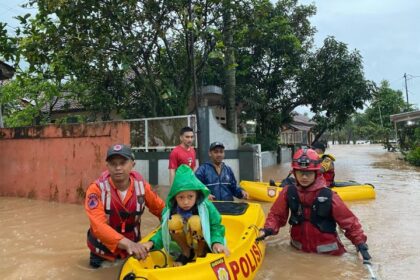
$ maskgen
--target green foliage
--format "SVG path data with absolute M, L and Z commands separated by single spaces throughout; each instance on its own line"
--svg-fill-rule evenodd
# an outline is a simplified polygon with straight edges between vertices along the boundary
M 6 29 L 7 24 L 2 22 L 0 22 L 0 60 L 6 60 L 4 61 L 15 60 L 16 58 L 17 49 L 16 42 L 16 38 L 13 37 L 8 35 L 8 33 Z
M 236 32 L 234 41 L 237 49 L 237 88 L 238 98 L 245 108 L 242 117 L 246 119 L 257 119 L 257 137 L 270 139 L 272 135 L 277 136 L 280 125 L 290 120 L 291 112 L 298 106 L 303 104 L 302 93 L 297 90 L 298 79 L 305 56 L 311 46 L 314 30 L 309 21 L 309 17 L 315 14 L 315 6 L 298 5 L 297 1 L 278 1 L 275 6 L 268 1 L 252 1 L 252 6 L 243 8 L 237 19 L 240 29 Z
M 420 146 L 418 146 L 414 148 L 409 152 L 408 152 L 405 158 L 408 162 L 416 166 L 420 166 Z
M 18 17 L 22 26 L 17 30 L 19 45 L 19 52 L 29 64 L 29 73 L 41 73 L 47 78 L 53 77 L 58 80 L 63 79 L 76 79 L 86 90 L 78 93 L 78 97 L 87 110 L 102 113 L 108 120 L 112 110 L 117 110 L 127 117 L 136 117 L 179 114 L 184 114 L 191 94 L 191 75 L 190 62 L 192 58 L 185 43 L 193 33 L 197 48 L 195 60 L 197 67 L 197 73 L 201 73 L 210 53 L 214 50 L 215 37 L 221 28 L 220 22 L 221 14 L 220 1 L 193 2 L 194 19 L 189 17 L 185 1 L 109 1 L 103 2 L 94 0 L 80 1 L 64 1 L 34 0 L 27 5 L 37 7 L 37 14 L 32 17 L 28 15 Z
M 254 136 L 249 136 L 245 138 L 242 142 L 245 144 L 246 143 L 257 144 L 261 144 L 261 150 L 264 151 L 272 151 L 277 150 L 278 143 L 277 140 L 277 136 L 275 135 L 266 136 L 262 135 L 258 135 Z
M 379 88 L 374 92 L 373 99 L 369 106 L 365 111 L 365 116 L 368 126 L 364 128 L 369 130 L 369 137 L 386 144 L 386 146 L 390 139 L 395 138 L 393 125 L 390 120 L 390 115 L 401 113 L 406 109 L 406 105 L 404 101 L 402 92 L 398 90 L 394 90 L 389 87 L 388 81 L 382 81 Z
M 358 109 L 362 109 L 365 101 L 369 100 L 372 96 L 373 84 L 364 78 L 362 58 L 358 51 L 349 52 L 346 44 L 336 41 L 333 37 L 329 37 L 324 40 L 324 45 L 311 56 L 308 58 L 307 65 L 301 78 L 301 88 L 305 93 L 306 103 L 311 105 L 311 109 L 315 114 L 314 120 L 318 123 L 315 128 L 316 135 L 315 142 L 327 129 L 331 130 L 343 127 L 353 113 Z
M 361 64 L 361 56 L 357 51 L 349 52 L 346 45 L 328 37 L 322 48 L 312 53 L 313 37 L 315 30 L 308 19 L 316 13 L 315 5 L 301 5 L 298 0 L 280 0 L 274 4 L 268 0 L 243 0 L 232 2 L 224 0 L 194 1 L 171 0 L 155 1 L 144 0 L 108 1 L 87 0 L 81 1 L 30 0 L 28 6 L 38 7 L 36 15 L 19 15 L 20 25 L 16 32 L 16 38 L 0 39 L 0 46 L 8 46 L 8 55 L 17 61 L 22 57 L 30 65 L 28 70 L 16 74 L 27 82 L 28 92 L 17 91 L 5 99 L 9 125 L 28 124 L 35 119 L 39 122 L 47 122 L 49 117 L 39 112 L 43 105 L 48 107 L 67 92 L 88 110 L 103 116 L 103 120 L 111 119 L 111 112 L 116 111 L 126 118 L 132 118 L 186 114 L 193 90 L 192 65 L 196 67 L 195 74 L 200 85 L 215 84 L 230 90 L 224 104 L 231 109 L 241 103 L 241 117 L 245 120 L 257 120 L 256 137 L 266 148 L 275 147 L 280 125 L 291 121 L 293 109 L 301 105 L 310 105 L 322 125 L 319 130 L 342 126 L 345 120 L 370 97 L 370 84 L 364 79 Z M 21 98 L 26 98 L 36 105 L 26 106 L 24 112 L 18 113 Z M 4 27 L 0 26 L 0 34 L 4 34 Z M 192 50 L 189 44 L 195 42 Z
M 261 150 L 264 151 L 276 151 L 277 149 L 278 144 L 277 140 L 278 136 L 276 135 L 264 135 L 258 136 L 257 134 L 256 142 L 260 144 L 261 144 Z
M 0 103 L 4 104 L 5 122 L 6 126 L 11 127 L 22 126 L 26 126 L 38 124 L 44 124 L 49 122 L 51 110 L 58 98 L 62 98 L 64 93 L 68 93 L 67 97 L 69 98 L 75 87 L 73 83 L 70 82 L 65 84 L 55 83 L 54 81 L 45 79 L 41 74 L 37 75 L 31 75 L 26 72 L 22 72 L 15 79 L 1 87 L 0 88 Z
M 390 120 L 390 115 L 401 113 L 406 109 L 406 105 L 403 97 L 403 93 L 399 90 L 394 90 L 389 87 L 389 81 L 382 81 L 380 86 L 378 90 L 374 93 L 374 98 L 369 106 L 366 110 L 366 115 L 369 120 L 375 123 L 379 124 L 384 127 L 390 128 L 394 127 Z
M 404 112 L 407 108 L 401 91 L 390 89 L 388 81 L 382 81 L 380 87 L 374 91 L 373 98 L 364 113 L 355 113 L 345 124 L 340 130 L 334 132 L 332 136 L 341 141 L 345 138 L 345 142 L 350 143 L 350 140 L 369 140 L 376 143 L 383 143 L 388 150 L 391 146 L 390 140 L 395 139 L 395 133 L 394 126 L 390 119 L 390 115 L 397 114 Z M 407 161 L 410 157 L 411 162 L 415 161 L 417 148 L 420 144 L 420 130 L 418 121 L 410 124 L 404 123 L 397 124 L 397 134 L 399 146 L 402 152 L 410 151 L 406 156 Z

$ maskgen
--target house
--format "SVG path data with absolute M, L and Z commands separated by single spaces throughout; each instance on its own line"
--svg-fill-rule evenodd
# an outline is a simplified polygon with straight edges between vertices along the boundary
M 310 146 L 314 139 L 314 135 L 312 132 L 312 128 L 317 124 L 312 121 L 306 116 L 301 114 L 295 113 L 292 121 L 288 124 L 282 126 L 280 130 L 280 143 L 284 145 L 301 145 Z
M 85 109 L 82 104 L 68 94 L 64 92 L 62 97 L 56 97 L 51 103 L 44 106 L 41 110 L 45 115 L 49 115 L 50 119 L 50 123 L 56 123 L 62 121 L 66 123 L 76 123 L 80 122 L 80 118 L 87 122 L 100 121 L 102 120 L 102 114 L 95 114 Z M 111 112 L 111 116 L 110 116 L 112 120 L 120 120 L 123 118 L 115 112 Z

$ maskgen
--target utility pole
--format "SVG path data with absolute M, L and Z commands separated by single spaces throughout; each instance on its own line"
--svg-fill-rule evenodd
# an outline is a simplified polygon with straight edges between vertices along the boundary
M 405 76 L 403 76 L 405 80 L 405 85 L 406 97 L 407 107 L 407 111 L 409 111 L 409 106 L 408 93 L 407 80 L 407 76 L 405 72 L 404 75 Z
M 194 35 L 195 37 L 194 30 L 194 23 L 195 17 L 194 19 L 193 5 L 192 0 L 188 0 L 188 18 L 189 24 L 187 28 L 188 44 L 189 63 L 192 86 L 193 93 L 195 105 L 195 110 L 197 129 L 197 138 L 198 142 L 197 149 L 198 159 L 201 165 L 204 160 L 202 157 L 202 145 L 203 145 L 201 137 L 201 128 L 199 112 L 199 102 L 197 84 L 196 74 L 195 55 L 194 48 L 195 40 Z

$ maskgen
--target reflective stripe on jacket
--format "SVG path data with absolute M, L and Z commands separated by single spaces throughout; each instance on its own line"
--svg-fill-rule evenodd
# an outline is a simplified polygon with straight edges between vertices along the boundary
M 232 201 L 235 199 L 232 197 L 243 198 L 242 189 L 238 185 L 233 172 L 230 167 L 223 163 L 220 174 L 218 174 L 213 164 L 209 162 L 206 162 L 199 167 L 195 173 L 198 179 L 210 190 L 211 194 L 215 196 L 215 200 L 226 201 Z
M 298 249 L 306 252 L 323 253 L 334 255 L 340 255 L 344 253 L 345 249 L 338 237 L 336 233 L 323 232 L 316 226 L 311 223 L 311 206 L 313 205 L 319 190 L 325 187 L 325 182 L 322 176 L 318 176 L 313 184 L 305 189 L 297 185 L 297 191 L 300 201 L 303 206 L 303 213 L 305 220 L 298 224 L 290 227 L 291 245 Z M 334 220 L 344 231 L 347 238 L 355 245 L 366 242 L 367 239 L 357 218 L 347 207 L 338 195 L 333 192 L 332 195 L 331 215 Z M 278 234 L 279 228 L 286 225 L 289 215 L 289 208 L 287 200 L 288 187 L 284 187 L 276 200 L 273 204 L 267 217 L 266 222 L 264 227 L 272 229 L 274 234 Z
M 85 209 L 90 221 L 90 227 L 87 238 L 87 244 L 90 250 L 95 254 L 109 260 L 113 260 L 117 257 L 126 258 L 126 252 L 117 248 L 118 242 L 125 237 L 133 241 L 138 241 L 140 238 L 140 217 L 146 205 L 155 216 L 160 217 L 164 204 L 157 194 L 152 191 L 149 184 L 145 181 L 139 173 L 132 171 L 130 174 L 130 184 L 125 199 L 122 201 L 110 177 L 108 172 L 104 172 L 94 183 L 90 185 L 86 193 Z

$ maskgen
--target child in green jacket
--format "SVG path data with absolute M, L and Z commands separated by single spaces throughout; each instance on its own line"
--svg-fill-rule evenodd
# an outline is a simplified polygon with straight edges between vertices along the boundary
M 155 235 L 149 241 L 144 244 L 148 249 L 158 249 L 165 248 L 166 251 L 175 258 L 174 266 L 184 265 L 193 260 L 194 256 L 204 257 L 207 252 L 211 251 L 215 253 L 225 253 L 228 257 L 229 251 L 225 245 L 225 229 L 221 222 L 221 217 L 218 211 L 213 204 L 208 199 L 209 191 L 195 176 L 192 170 L 186 165 L 181 165 L 176 171 L 174 180 L 166 201 L 166 206 L 162 213 L 162 218 L 161 227 Z M 176 246 L 171 245 L 174 241 Z

